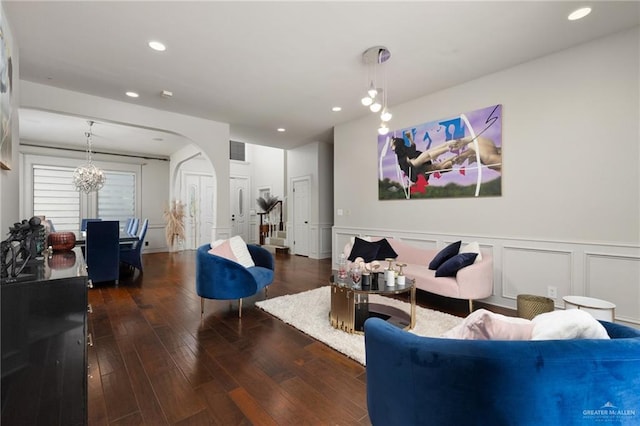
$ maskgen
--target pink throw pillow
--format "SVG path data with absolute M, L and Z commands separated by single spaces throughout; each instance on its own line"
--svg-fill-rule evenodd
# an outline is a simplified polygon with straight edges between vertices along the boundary
M 530 321 L 522 318 L 509 317 L 499 314 L 494 313 L 484 309 L 480 309 L 475 311 L 465 318 L 462 323 L 444 334 L 443 337 L 459 339 L 488 340 L 530 340 L 531 338 L 534 324 Z
M 233 261 L 238 262 L 237 258 L 232 250 L 231 245 L 229 240 L 221 240 L 214 242 L 213 247 L 207 252 L 210 254 L 219 256 Z

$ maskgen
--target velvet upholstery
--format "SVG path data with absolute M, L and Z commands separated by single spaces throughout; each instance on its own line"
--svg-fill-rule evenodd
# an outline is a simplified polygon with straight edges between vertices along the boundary
M 80 230 L 83 231 L 87 231 L 87 224 L 90 222 L 98 222 L 103 220 L 100 218 L 84 218 L 82 219 L 81 220 L 81 226 Z
M 119 279 L 119 221 L 93 221 L 89 220 L 86 225 L 86 233 L 87 231 L 85 253 L 88 277 L 94 283 L 106 281 L 114 281 L 117 283 Z
M 272 283 L 274 276 L 274 260 L 272 254 L 267 250 L 259 246 L 248 244 L 247 248 L 256 266 L 246 268 L 238 263 L 228 259 L 208 253 L 211 245 L 207 244 L 198 247 L 196 258 L 196 293 L 203 298 L 225 300 L 241 299 L 255 294 Z
M 128 227 L 127 232 L 132 235 L 136 235 L 138 231 L 139 223 L 139 218 L 133 218 L 131 222 Z
M 141 227 L 140 232 L 138 235 L 138 240 L 131 245 L 122 245 L 120 248 L 120 261 L 124 264 L 137 269 L 141 272 L 143 272 L 142 256 L 141 256 L 145 238 L 148 227 L 148 219 L 145 219 Z
M 581 339 L 536 341 L 466 340 L 421 337 L 395 327 L 378 318 L 371 318 L 365 322 L 365 336 L 368 414 L 373 425 L 529 425 L 640 424 L 640 331 L 623 325 L 601 321 L 612 340 Z

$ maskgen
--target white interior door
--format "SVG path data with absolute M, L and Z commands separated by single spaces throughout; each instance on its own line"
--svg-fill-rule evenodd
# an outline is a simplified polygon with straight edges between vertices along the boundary
M 196 213 L 199 209 L 199 194 L 200 190 L 199 185 L 199 176 L 191 173 L 185 173 L 183 176 L 183 199 L 185 203 L 185 207 L 184 211 L 185 215 L 184 220 L 185 236 L 184 249 L 195 249 L 197 246 L 197 235 L 198 223 Z
M 230 191 L 231 221 L 231 235 L 233 236 L 240 235 L 245 241 L 249 241 L 247 232 L 248 224 L 249 190 L 249 179 L 246 177 L 231 177 L 230 182 L 231 186 Z
M 213 224 L 213 219 L 214 181 L 213 176 L 204 174 L 192 173 L 183 173 L 183 180 L 182 199 L 185 200 L 185 238 L 184 249 L 195 249 L 201 245 L 211 241 L 211 232 Z
M 215 185 L 213 176 L 201 176 L 200 194 L 201 204 L 202 205 L 200 219 L 201 226 L 199 228 L 199 245 L 205 244 L 206 242 L 213 241 L 212 233 L 214 221 L 214 201 Z
M 293 248 L 294 254 L 298 255 L 309 256 L 309 216 L 310 206 L 309 208 L 310 198 L 309 194 L 310 188 L 310 183 L 309 178 L 302 178 L 293 181 L 293 226 L 294 230 L 293 243 Z

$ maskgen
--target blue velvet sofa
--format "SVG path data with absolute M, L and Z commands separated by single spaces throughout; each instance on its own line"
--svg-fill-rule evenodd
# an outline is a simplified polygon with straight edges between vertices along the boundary
M 463 340 L 420 337 L 397 328 L 378 318 L 370 318 L 365 324 L 367 399 L 369 417 L 373 425 L 453 425 L 596 425 L 607 424 L 640 425 L 640 330 L 613 323 L 601 321 L 612 340 L 594 340 L 588 339 L 533 341 Z
M 208 253 L 211 245 L 207 244 L 199 247 L 196 256 L 196 292 L 201 298 L 201 314 L 204 314 L 204 299 L 239 300 L 239 314 L 241 318 L 242 308 L 242 298 L 249 297 L 264 289 L 266 294 L 266 287 L 273 282 L 274 274 L 274 262 L 272 254 L 267 250 L 259 246 L 248 244 L 247 248 L 256 266 L 247 268 L 236 262 L 219 256 Z

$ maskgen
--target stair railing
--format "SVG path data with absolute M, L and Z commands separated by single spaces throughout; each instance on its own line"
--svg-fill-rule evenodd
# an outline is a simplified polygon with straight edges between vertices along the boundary
M 284 231 L 283 214 L 283 205 L 282 200 L 278 200 L 268 211 L 259 213 L 260 218 L 259 233 L 259 244 L 264 245 L 267 238 L 271 237 L 278 231 Z

